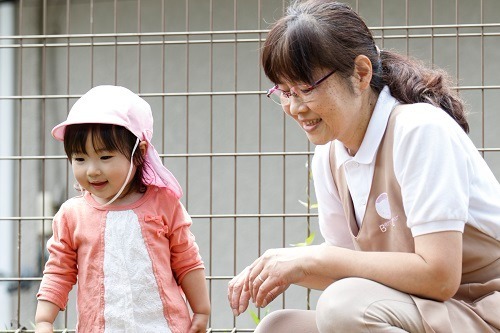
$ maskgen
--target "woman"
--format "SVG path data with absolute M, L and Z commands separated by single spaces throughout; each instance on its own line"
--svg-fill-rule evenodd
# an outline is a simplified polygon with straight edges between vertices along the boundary
M 322 0 L 292 3 L 284 17 L 274 24 L 263 47 L 262 64 L 267 77 L 276 84 L 268 93 L 304 130 L 310 142 L 317 145 L 313 161 L 313 173 L 319 208 L 319 226 L 326 243 L 316 246 L 268 250 L 229 283 L 228 298 L 235 315 L 241 314 L 252 300 L 256 306 L 264 307 L 292 284 L 323 290 L 315 311 L 281 309 L 266 316 L 255 332 L 500 332 L 500 185 L 467 135 L 468 127 L 463 103 L 450 88 L 444 72 L 426 68 L 419 63 L 391 52 L 379 51 L 367 26 L 348 5 Z

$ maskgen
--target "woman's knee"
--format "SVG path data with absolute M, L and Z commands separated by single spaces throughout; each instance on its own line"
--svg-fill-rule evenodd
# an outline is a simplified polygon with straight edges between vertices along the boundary
M 253 333 L 284 333 L 295 332 L 314 333 L 318 333 L 316 325 L 314 311 L 308 310 L 302 310 L 287 309 L 283 310 L 279 310 L 272 312 L 263 318 Z
M 344 332 L 351 331 L 363 322 L 364 310 L 367 308 L 363 304 L 369 301 L 364 294 L 368 287 L 375 282 L 360 278 L 346 278 L 335 282 L 326 289 L 319 298 L 316 309 L 316 319 L 318 328 L 320 332 Z
M 320 296 L 316 309 L 316 319 L 319 332 L 357 332 L 366 330 L 366 327 L 410 327 L 412 332 L 418 332 L 422 331 L 421 317 L 413 301 L 409 295 L 370 280 L 359 278 L 347 278 L 338 281 L 329 286 Z

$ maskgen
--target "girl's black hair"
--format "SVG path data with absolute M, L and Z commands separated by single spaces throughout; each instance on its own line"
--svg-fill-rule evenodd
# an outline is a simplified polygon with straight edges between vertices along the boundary
M 89 135 L 91 136 L 92 144 L 96 151 L 104 149 L 108 151 L 118 151 L 130 160 L 133 149 L 138 137 L 122 126 L 107 124 L 75 124 L 66 126 L 64 137 L 64 150 L 71 164 L 73 154 L 87 154 L 85 146 Z M 129 189 L 124 195 L 134 192 L 139 192 L 144 193 L 146 190 L 146 184 L 144 183 L 145 161 L 140 149 L 137 147 L 132 161 L 136 167 L 136 171 L 130 183 Z

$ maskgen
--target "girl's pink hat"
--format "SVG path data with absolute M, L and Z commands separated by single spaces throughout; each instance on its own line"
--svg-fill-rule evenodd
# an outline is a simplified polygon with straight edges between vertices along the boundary
M 148 147 L 145 160 L 152 170 L 151 174 L 147 172 L 144 173 L 145 183 L 161 187 L 169 188 L 179 199 L 182 195 L 182 189 L 178 182 L 171 172 L 163 165 L 158 153 L 152 144 L 151 140 L 153 133 L 153 119 L 150 105 L 143 99 L 128 89 L 120 86 L 104 85 L 94 87 L 75 102 L 68 115 L 67 120 L 54 127 L 51 132 L 54 138 L 60 141 L 64 140 L 65 127 L 72 124 L 95 123 L 110 124 L 123 126 L 135 135 L 141 140 L 147 141 Z

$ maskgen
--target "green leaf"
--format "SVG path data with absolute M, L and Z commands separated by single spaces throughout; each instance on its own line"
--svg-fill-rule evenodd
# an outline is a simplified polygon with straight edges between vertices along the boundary
M 252 310 L 250 308 L 249 313 L 253 320 L 256 325 L 258 325 L 260 323 L 260 319 L 256 313 Z
M 297 201 L 305 207 L 311 209 L 316 209 L 318 208 L 318 204 L 317 203 L 313 204 L 309 204 L 306 202 L 299 200 Z
M 308 208 L 309 204 L 306 202 L 299 200 L 298 200 L 300 204 L 301 204 L 305 207 Z
M 315 233 L 313 231 L 305 240 L 305 241 L 300 243 L 290 244 L 290 246 L 295 247 L 301 247 L 311 245 L 313 242 L 315 237 Z
M 252 318 L 252 319 L 257 326 L 259 324 L 261 320 L 255 311 L 248 309 L 249 313 Z M 263 318 L 270 313 L 270 306 L 269 306 L 264 309 L 263 308 L 264 313 L 262 317 Z
M 264 317 L 270 313 L 270 307 L 266 307 L 264 311 Z
M 308 245 L 312 244 L 312 241 L 313 243 L 315 237 L 315 233 L 313 232 L 306 238 L 305 242 L 307 246 Z

